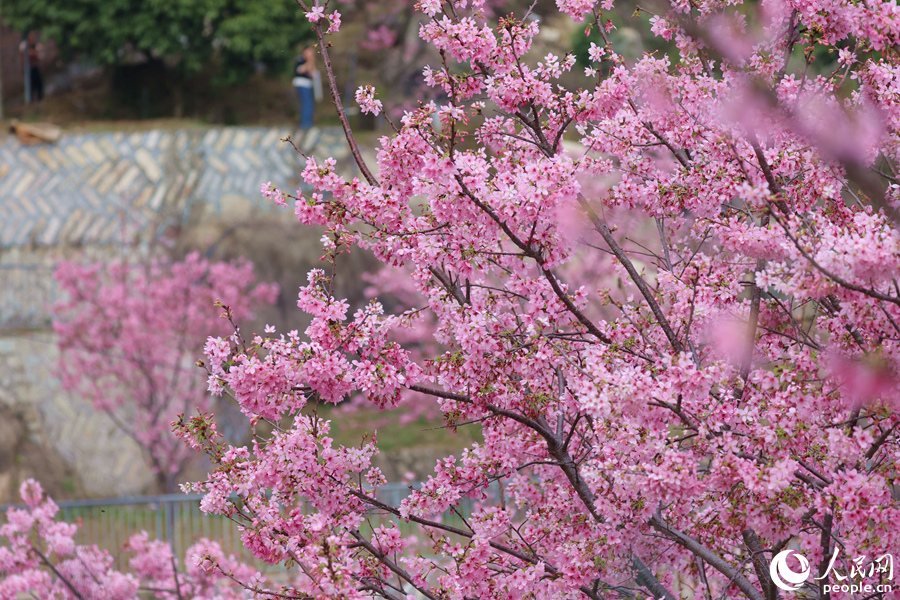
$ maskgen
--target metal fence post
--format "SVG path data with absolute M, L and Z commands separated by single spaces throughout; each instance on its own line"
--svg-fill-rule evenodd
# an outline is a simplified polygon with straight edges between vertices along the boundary
M 175 531 L 174 517 L 172 503 L 168 501 L 163 503 L 165 520 L 166 535 L 166 539 L 174 551 L 174 537 Z

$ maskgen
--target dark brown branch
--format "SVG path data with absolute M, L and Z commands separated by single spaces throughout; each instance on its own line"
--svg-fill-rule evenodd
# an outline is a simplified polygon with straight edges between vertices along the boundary
M 699 557 L 695 556 L 695 562 L 697 565 L 699 575 L 704 585 L 705 589 L 704 593 L 705 593 L 706 600 L 712 600 L 712 594 L 711 589 L 708 578 L 706 572 L 705 563 Z
M 809 486 L 814 489 L 818 491 L 822 490 L 826 487 L 823 483 L 819 481 L 814 479 L 808 475 L 799 470 L 795 470 L 793 475 Z
M 175 589 L 178 599 L 179 600 L 184 600 L 179 579 L 176 561 L 175 561 L 174 555 L 170 557 L 173 570 L 173 576 L 175 584 Z
M 766 600 L 762 595 L 740 571 L 697 541 L 667 524 L 660 515 L 656 514 L 650 519 L 649 524 L 667 538 L 677 543 L 705 561 L 711 566 L 727 577 L 751 600 Z
M 484 408 L 498 415 L 504 416 L 522 424 L 539 434 L 547 442 L 549 454 L 559 463 L 560 468 L 569 480 L 582 502 L 595 520 L 602 522 L 602 517 L 596 512 L 595 497 L 579 474 L 576 463 L 566 449 L 563 440 L 557 437 L 554 432 L 537 421 L 524 416 L 512 411 L 485 403 Z M 408 389 L 441 397 L 469 403 L 474 402 L 468 397 L 414 385 Z
M 406 581 L 423 595 L 430 600 L 437 600 L 437 597 L 425 589 L 415 584 L 411 575 L 389 558 L 356 530 L 354 530 L 349 533 L 358 540 L 359 544 L 380 562 L 402 579 Z
M 742 536 L 747 547 L 751 554 L 751 559 L 759 581 L 765 594 L 766 600 L 778 600 L 778 595 L 777 589 L 769 574 L 769 571 L 764 556 L 764 552 L 758 537 L 753 529 L 747 529 L 742 532 Z
M 327 49 L 328 45 L 325 39 L 321 21 L 316 23 L 314 27 L 323 61 L 333 102 L 343 129 L 353 157 L 363 176 L 369 184 L 375 186 L 379 185 L 378 181 L 368 168 L 355 141 L 347 115 L 343 105 L 333 71 L 331 60 Z M 304 4 L 298 1 L 301 6 Z
M 685 169 L 690 169 L 687 158 L 680 152 L 661 134 L 648 122 L 642 122 L 643 127 L 664 145 Z M 629 102 L 636 113 L 637 110 L 631 99 Z
M 683 408 L 661 400 L 654 399 L 654 401 L 647 403 L 651 406 L 656 406 L 670 410 L 676 415 L 677 415 L 687 428 L 694 431 L 699 431 L 699 425 L 695 422 L 685 413 Z
M 554 292 L 567 308 L 575 317 L 588 331 L 602 342 L 606 344 L 611 344 L 612 340 L 600 331 L 592 321 L 577 308 L 565 292 L 560 286 L 553 273 L 541 265 L 540 267 L 542 272 L 550 284 Z
M 578 471 L 578 465 L 566 451 L 563 440 L 557 438 L 554 433 L 536 421 L 510 411 L 486 403 L 485 408 L 508 417 L 527 426 L 543 437 L 547 443 L 549 454 L 558 461 L 560 467 L 587 510 L 596 521 L 602 523 L 605 519 L 596 511 L 596 497 Z M 723 559 L 688 536 L 668 526 L 659 515 L 655 515 L 649 522 L 651 526 L 663 533 L 663 535 L 689 550 L 729 578 L 741 589 L 750 600 L 766 600 L 738 570 Z M 469 403 L 473 402 L 469 397 L 415 385 L 409 389 L 446 398 Z M 491 546 L 530 562 L 534 561 L 513 550 L 492 542 Z M 472 534 L 440 524 L 434 523 L 438 527 L 469 538 Z M 395 514 L 400 512 L 384 504 L 374 500 L 377 505 Z M 589 588 L 581 587 L 582 592 L 596 598 Z M 417 522 L 425 521 L 411 516 L 408 518 Z M 360 495 L 359 491 L 353 494 Z
M 469 190 L 461 176 L 456 174 L 455 178 L 463 194 L 467 197 L 493 220 L 516 246 L 527 256 L 535 260 L 557 296 L 582 325 L 586 327 L 590 333 L 608 345 L 612 341 L 595 326 L 574 304 L 560 286 L 552 272 L 544 267 L 542 259 L 539 252 L 535 252 L 529 245 L 521 240 L 509 226 L 492 208 L 481 201 Z
M 833 316 L 837 317 L 840 313 L 841 309 L 840 305 L 840 301 L 834 294 L 830 294 L 820 302 Z M 843 325 L 859 348 L 864 351 L 866 351 L 866 343 L 858 330 L 849 323 Z M 855 421 L 853 425 L 855 426 Z
M 207 555 L 206 557 L 216 568 L 223 575 L 246 590 L 266 596 L 273 596 L 279 598 L 283 598 L 287 600 L 312 600 L 313 597 L 305 594 L 301 595 L 289 594 L 271 591 L 252 586 L 238 580 L 233 573 L 226 571 L 211 557 Z
M 751 288 L 750 311 L 747 329 L 747 341 L 745 349 L 745 353 L 740 371 L 740 377 L 743 384 L 740 390 L 736 395 L 736 399 L 740 402 L 747 388 L 747 384 L 752 366 L 753 355 L 756 344 L 756 335 L 758 328 L 762 293 L 756 282 L 756 275 L 766 267 L 767 261 L 760 258 L 756 263 L 753 275 L 754 279 Z M 760 227 L 767 228 L 769 221 L 768 215 L 764 215 L 761 220 Z
M 838 285 L 847 289 L 858 292 L 870 297 L 900 306 L 900 298 L 889 296 L 878 291 L 860 286 L 847 281 L 835 274 L 830 272 L 819 264 L 802 246 L 799 241 L 789 230 L 786 224 L 781 221 L 781 219 L 776 218 L 776 222 L 780 224 L 786 235 L 792 242 L 797 249 L 810 264 L 828 278 Z
M 798 460 L 798 463 L 805 469 L 814 475 L 827 484 L 832 484 L 833 480 L 824 475 L 803 460 Z
M 632 561 L 634 569 L 636 573 L 635 579 L 637 583 L 645 587 L 655 599 L 676 600 L 675 596 L 663 586 L 637 554 L 632 553 Z
M 429 270 L 432 274 L 441 284 L 448 293 L 452 295 L 455 300 L 462 306 L 464 306 L 469 303 L 466 297 L 462 293 L 458 286 L 453 283 L 446 274 L 433 267 L 429 267 Z
M 62 575 L 54 565 L 50 562 L 48 558 L 44 555 L 36 548 L 33 545 L 32 548 L 41 560 L 54 574 L 59 580 L 63 582 L 66 586 L 78 600 L 84 600 L 84 598 L 67 578 Z
M 768 184 L 770 190 L 776 197 L 775 203 L 778 208 L 786 216 L 790 214 L 789 208 L 784 198 L 784 194 L 780 185 L 776 180 L 770 166 L 758 141 L 755 135 L 751 133 L 750 137 L 751 145 L 759 163 L 765 179 Z
M 683 352 L 683 346 L 662 311 L 651 290 L 621 247 L 616 241 L 605 222 L 601 219 L 589 204 L 583 195 L 579 193 L 578 198 L 579 203 L 586 212 L 594 228 L 601 235 L 616 257 L 626 270 L 648 304 L 658 323 L 663 330 L 673 349 L 677 353 Z
M 380 501 L 357 490 L 350 489 L 349 493 L 360 499 L 364 502 L 389 513 L 393 515 L 424 526 L 448 532 L 469 539 L 474 538 L 474 533 L 445 524 L 412 515 L 402 517 L 398 509 Z M 558 569 L 544 559 L 537 557 L 531 557 L 516 550 L 492 540 L 488 543 L 494 549 L 509 555 L 523 562 L 534 565 L 542 562 L 549 573 L 554 574 L 558 573 Z M 581 586 L 579 590 L 593 600 L 601 599 L 586 586 Z
M 880 448 L 887 440 L 892 431 L 897 427 L 898 423 L 896 423 L 888 428 L 874 441 L 872 445 L 866 453 L 864 457 L 868 460 L 872 459 Z
M 833 515 L 830 513 L 826 513 L 823 518 L 822 531 L 820 542 L 823 554 L 822 561 L 819 566 L 819 573 L 820 583 L 819 596 L 820 600 L 830 600 L 831 595 L 830 591 L 826 591 L 829 579 L 825 577 L 831 556 L 831 537 L 833 521 Z

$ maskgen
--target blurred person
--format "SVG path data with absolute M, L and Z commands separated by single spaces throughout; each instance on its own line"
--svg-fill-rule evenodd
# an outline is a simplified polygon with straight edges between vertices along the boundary
M 43 45 L 39 42 L 35 31 L 30 31 L 27 36 L 20 46 L 20 58 L 24 64 L 24 56 L 27 51 L 27 55 L 29 68 L 27 75 L 30 81 L 31 97 L 31 101 L 42 101 L 44 94 L 43 81 L 39 66 L 43 56 Z
M 300 104 L 300 118 L 299 125 L 301 129 L 310 129 L 313 125 L 314 105 L 315 101 L 314 90 L 314 79 L 317 73 L 315 58 L 315 51 L 313 47 L 305 47 L 298 55 L 295 65 L 295 75 L 292 82 L 296 90 Z

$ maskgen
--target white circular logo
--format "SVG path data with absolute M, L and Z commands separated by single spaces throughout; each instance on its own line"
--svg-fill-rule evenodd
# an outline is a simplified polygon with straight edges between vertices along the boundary
M 785 591 L 793 591 L 798 589 L 808 579 L 810 572 L 810 568 L 807 559 L 798 553 L 795 553 L 796 557 L 800 564 L 801 572 L 794 572 L 787 564 L 787 558 L 795 551 L 791 550 L 784 550 L 775 556 L 772 561 L 770 567 L 770 575 L 776 586 Z

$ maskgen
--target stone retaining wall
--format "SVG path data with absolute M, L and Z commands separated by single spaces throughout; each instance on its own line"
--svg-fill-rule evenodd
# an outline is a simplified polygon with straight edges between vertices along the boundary
M 146 492 L 153 482 L 137 446 L 104 415 L 95 413 L 89 404 L 64 392 L 54 376 L 57 352 L 48 310 L 57 293 L 50 275 L 60 259 L 76 257 L 93 260 L 112 257 L 153 240 L 164 227 L 182 232 L 192 215 L 215 221 L 220 226 L 274 209 L 260 194 L 260 185 L 268 180 L 287 189 L 297 189 L 302 158 L 281 139 L 294 134 L 294 142 L 307 154 L 338 157 L 344 169 L 352 169 L 340 130 L 317 129 L 298 135 L 287 129 L 245 128 L 216 128 L 178 131 L 68 135 L 54 145 L 23 147 L 13 136 L 0 143 L 0 419 L 24 423 L 25 441 L 0 445 L 0 462 L 0 504 L 11 501 L 22 477 L 37 476 L 62 495 L 103 497 Z M 58 478 L 68 477 L 72 481 L 60 490 Z

